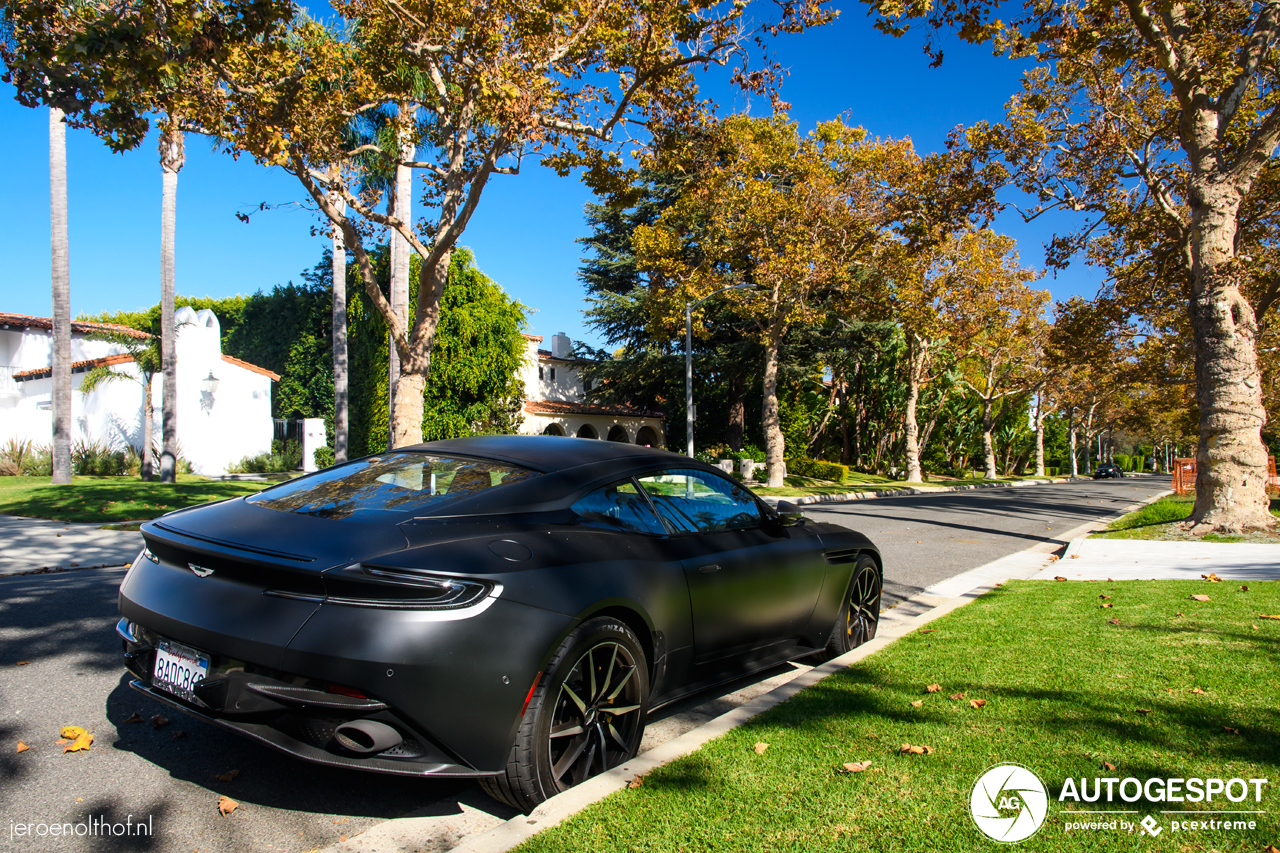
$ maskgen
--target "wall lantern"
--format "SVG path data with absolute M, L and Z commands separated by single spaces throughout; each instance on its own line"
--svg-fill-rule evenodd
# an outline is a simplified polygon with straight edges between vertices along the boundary
M 219 385 L 220 380 L 214 376 L 210 369 L 208 376 L 201 380 L 201 408 L 207 413 L 211 411 L 214 400 L 214 395 Z

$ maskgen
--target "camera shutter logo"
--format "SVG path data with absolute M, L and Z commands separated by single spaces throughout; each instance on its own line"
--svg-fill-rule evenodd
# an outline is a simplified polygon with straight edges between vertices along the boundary
M 1016 764 L 1001 764 L 988 769 L 975 783 L 970 796 L 970 811 L 976 827 L 991 839 L 1003 843 L 1015 843 L 1023 841 L 1036 833 L 1047 817 L 1049 802 L 1048 792 L 1042 780 L 1032 770 Z

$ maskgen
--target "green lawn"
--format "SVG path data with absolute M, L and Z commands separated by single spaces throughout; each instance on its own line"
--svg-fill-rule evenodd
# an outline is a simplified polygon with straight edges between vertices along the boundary
M 976 778 L 995 763 L 1019 763 L 1037 772 L 1049 789 L 1050 811 L 1040 832 L 1016 847 L 1028 851 L 1257 851 L 1280 840 L 1280 675 L 1280 621 L 1259 619 L 1258 614 L 1280 614 L 1280 583 L 1211 583 L 1186 581 L 1109 583 L 1015 581 L 915 632 L 691 754 L 646 776 L 639 788 L 621 791 L 519 847 L 520 853 L 609 850 L 657 851 L 995 851 L 1003 848 L 979 833 L 969 815 L 968 799 Z M 1079 808 L 1137 809 L 1130 822 L 1152 813 L 1165 828 L 1157 837 L 1101 831 L 1066 833 L 1064 823 L 1073 818 L 1057 800 L 1064 778 L 1151 778 L 1267 778 L 1261 803 L 1178 804 L 1140 801 Z M 1173 832 L 1164 808 L 1260 808 L 1255 831 Z M 871 761 L 865 772 L 840 773 L 843 762 Z M 930 746 L 932 754 L 901 754 L 903 743 Z M 1189 598 L 1208 593 L 1209 603 Z
M 180 475 L 177 484 L 144 482 L 135 477 L 107 477 L 75 476 L 71 485 L 53 486 L 47 477 L 0 477 L 0 514 L 78 522 L 114 522 L 155 518 L 170 511 L 202 503 L 254 493 L 271 484 L 266 482 L 216 481 L 192 475 Z
M 1092 538 L 1191 541 L 1197 541 L 1198 537 L 1191 536 L 1176 525 L 1190 516 L 1194 505 L 1194 496 L 1167 495 L 1109 524 L 1105 532 L 1093 534 Z M 1203 541 L 1234 542 L 1275 543 L 1278 537 L 1261 534 L 1252 534 L 1245 536 L 1226 536 L 1211 534 L 1203 537 Z M 1271 513 L 1280 518 L 1280 499 L 1272 499 L 1271 504 Z
M 785 477 L 786 487 L 770 488 L 753 485 L 751 489 L 760 495 L 784 497 L 829 494 L 841 494 L 854 491 L 873 491 L 899 489 L 909 487 L 942 488 L 955 486 L 1013 482 L 1019 479 L 1035 479 L 1030 477 L 986 479 L 981 477 L 954 479 L 942 479 L 934 478 L 924 483 L 910 483 L 877 475 L 851 472 L 845 483 L 841 484 L 801 477 Z

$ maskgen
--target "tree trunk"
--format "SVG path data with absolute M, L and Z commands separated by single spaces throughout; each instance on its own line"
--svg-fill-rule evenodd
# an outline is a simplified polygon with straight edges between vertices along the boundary
M 178 173 L 184 163 L 184 137 L 182 131 L 172 128 L 162 129 L 159 146 L 162 170 L 161 297 L 161 360 L 164 379 L 162 389 L 162 449 L 160 471 L 160 482 L 172 483 L 176 481 L 178 435 L 177 412 L 177 378 L 175 304 L 176 287 L 175 278 L 176 200 Z
M 390 301 L 392 309 L 403 321 L 408 319 L 411 246 L 398 231 L 392 230 L 390 234 Z M 412 169 L 397 161 L 394 183 L 394 216 L 412 227 Z M 389 346 L 389 404 L 393 413 L 398 407 L 399 380 L 403 373 L 395 346 Z M 415 148 L 407 132 L 402 128 L 399 135 L 400 147 L 400 161 L 412 161 Z M 391 429 L 391 447 L 397 447 L 394 423 Z M 421 432 L 411 443 L 421 443 Z
M 841 463 L 847 466 L 851 464 L 851 449 L 849 429 L 848 384 L 842 376 L 839 381 L 839 392 L 838 401 L 840 413 L 841 457 Z
M 1192 316 L 1196 353 L 1196 397 L 1200 411 L 1196 493 L 1192 532 L 1199 535 L 1211 532 L 1238 533 L 1275 527 L 1266 492 L 1268 454 L 1259 434 L 1267 418 L 1262 401 L 1261 376 L 1256 354 L 1257 323 L 1254 311 L 1241 292 L 1240 286 L 1247 273 L 1233 251 L 1241 194 L 1226 179 L 1193 178 L 1190 195 L 1192 243 Z
M 154 437 L 154 409 L 152 399 L 154 376 L 147 373 L 143 387 L 144 392 L 143 407 L 143 451 L 140 464 L 140 476 L 143 481 L 151 481 L 154 476 L 154 451 L 153 447 Z
M 1044 443 L 1044 420 L 1047 413 L 1043 401 L 1043 395 L 1038 393 L 1036 406 L 1035 425 L 1036 430 L 1035 449 L 1035 472 L 1034 476 L 1042 478 L 1046 476 L 1045 472 Z
M 765 347 L 765 361 L 763 387 L 763 424 L 766 446 L 767 484 L 768 488 L 779 488 L 785 485 L 784 476 L 784 457 L 785 453 L 784 438 L 780 425 L 780 414 L 777 395 L 777 376 L 781 333 L 776 329 L 771 329 Z
M 1074 417 L 1075 408 L 1071 407 L 1068 414 L 1069 418 L 1069 441 L 1070 463 L 1070 474 L 1072 478 L 1078 477 L 1077 423 Z
M 392 416 L 392 448 L 418 444 L 423 441 L 424 395 L 440 313 L 439 304 L 445 288 L 453 250 L 442 252 L 440 260 L 433 266 L 423 263 L 420 267 L 416 313 L 411 332 L 400 354 L 399 390 Z
M 745 429 L 745 379 L 740 373 L 736 373 L 730 378 L 729 391 L 729 417 L 727 434 L 729 447 L 735 451 L 741 451 L 744 443 Z
M 70 298 L 69 293 L 69 238 L 66 157 L 66 123 L 61 109 L 49 107 L 49 148 L 51 223 L 52 351 L 52 484 L 70 484 L 72 479 L 70 436 L 72 419 Z
M 998 475 L 996 469 L 996 463 L 993 436 L 992 399 L 983 398 L 982 403 L 983 431 L 982 440 L 985 470 L 985 478 L 990 479 L 996 479 Z
M 919 428 L 917 421 L 917 405 L 925 370 L 929 343 L 908 332 L 907 372 L 908 376 L 908 388 L 904 421 L 905 435 L 905 453 L 906 481 L 911 482 L 923 482 L 920 460 Z
M 334 449 L 335 463 L 342 463 L 348 460 L 349 400 L 346 291 L 346 250 L 340 227 L 332 226 L 332 351 L 334 386 Z M 345 212 L 345 202 L 336 197 L 335 204 Z

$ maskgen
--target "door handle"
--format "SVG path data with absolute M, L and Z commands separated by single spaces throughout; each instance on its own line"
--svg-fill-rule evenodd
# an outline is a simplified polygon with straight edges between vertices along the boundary
M 702 573 L 710 573 L 718 571 L 722 568 L 719 564 L 709 564 L 700 567 L 699 570 Z

